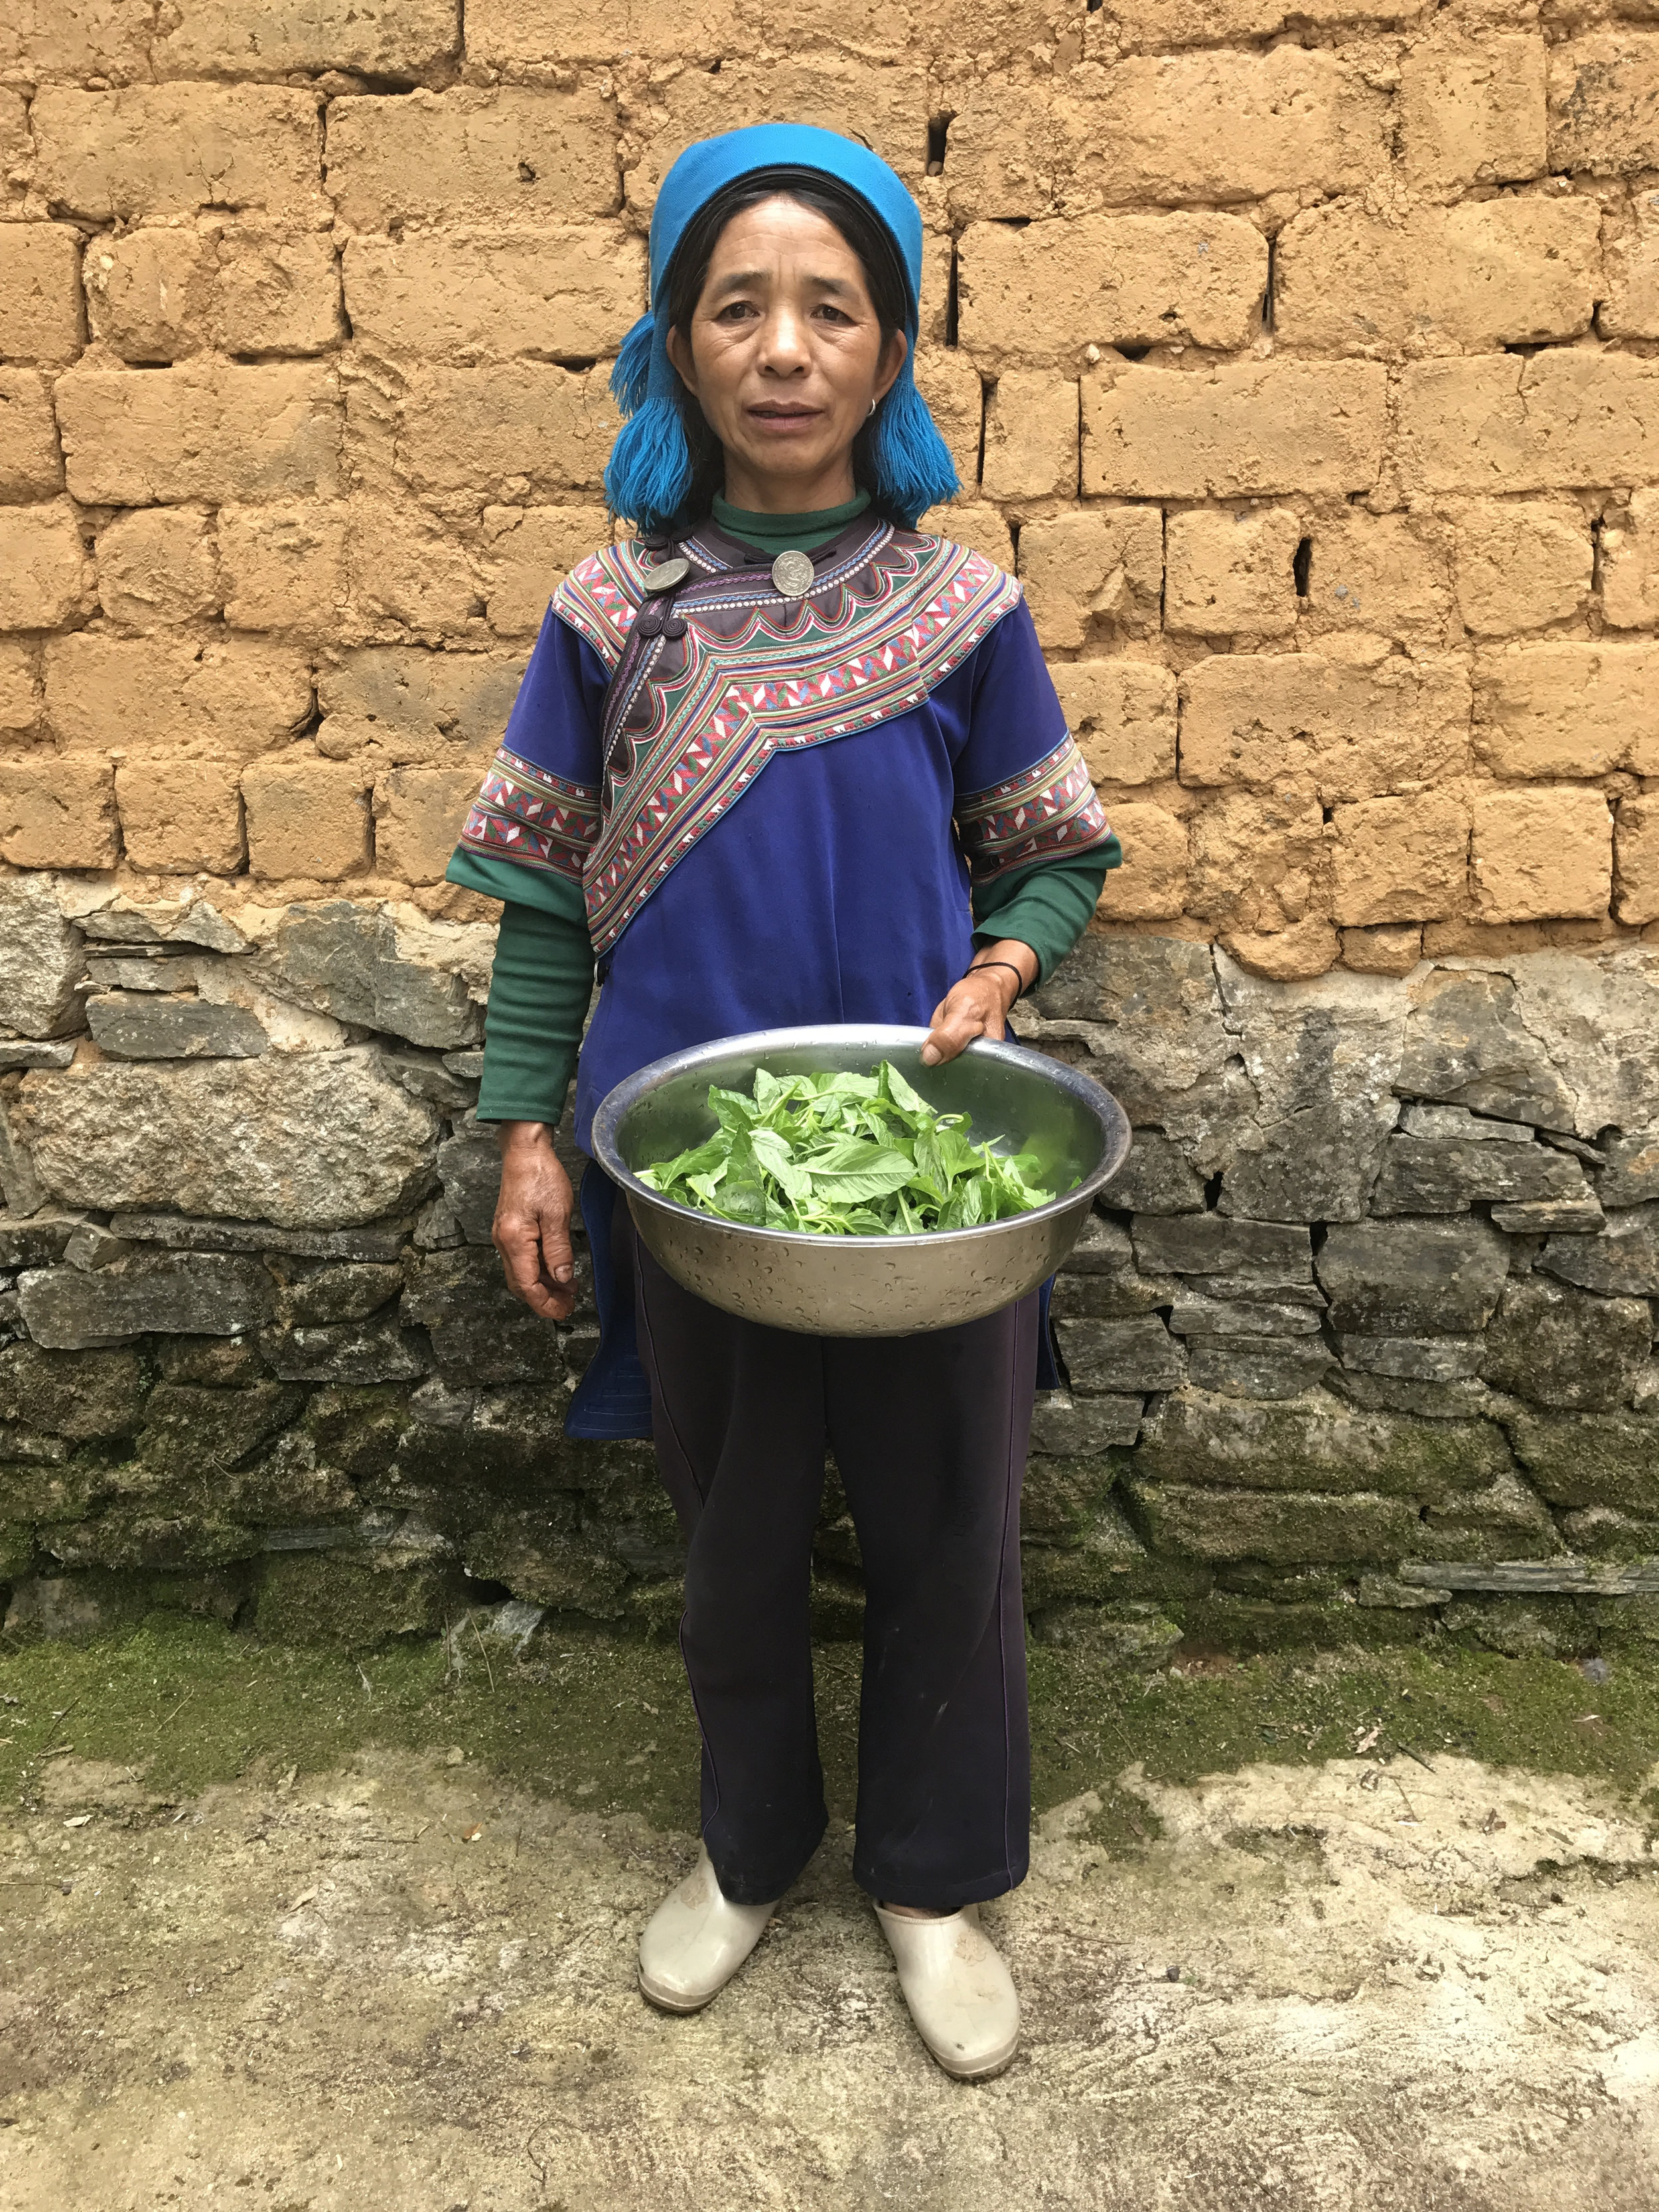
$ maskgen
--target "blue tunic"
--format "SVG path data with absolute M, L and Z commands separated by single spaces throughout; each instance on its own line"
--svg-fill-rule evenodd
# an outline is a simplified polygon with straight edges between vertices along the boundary
M 639 908 L 600 963 L 601 997 L 578 1060 L 577 1142 L 587 1146 L 594 1109 L 612 1086 L 655 1058 L 727 1035 L 814 1022 L 872 1021 L 923 1025 L 970 961 L 974 928 L 968 867 L 954 826 L 967 801 L 1012 781 L 1066 744 L 1066 725 L 1023 600 L 915 707 L 864 731 L 775 755 L 726 812 L 695 842 Z M 505 732 L 505 750 L 567 784 L 594 790 L 601 785 L 600 719 L 610 673 L 593 647 L 550 611 Z

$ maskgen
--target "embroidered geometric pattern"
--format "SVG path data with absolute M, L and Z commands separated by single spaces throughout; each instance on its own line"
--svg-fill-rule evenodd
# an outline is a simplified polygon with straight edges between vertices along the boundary
M 1054 751 L 1013 778 L 958 800 L 956 813 L 957 836 L 976 888 L 1012 867 L 1044 859 L 1080 853 L 1105 842 L 1112 833 L 1076 743 L 1069 734 Z
M 673 604 L 688 625 L 677 657 L 665 658 L 660 638 L 641 641 L 612 692 L 622 696 L 605 733 L 611 761 L 601 830 L 582 875 L 591 938 L 601 957 L 671 869 L 744 793 L 776 752 L 811 746 L 869 728 L 917 706 L 1018 601 L 1019 586 L 981 556 L 951 542 L 882 526 L 798 599 L 784 600 L 764 570 L 717 571 L 683 586 Z M 579 566 L 554 599 L 555 611 L 582 633 L 614 669 L 627 649 L 647 568 L 631 546 L 611 546 Z M 629 715 L 626 746 L 610 744 L 623 713 Z
M 502 745 L 496 752 L 462 830 L 461 842 L 478 853 L 563 876 L 580 884 L 585 860 L 597 839 L 600 824 L 599 793 L 595 787 L 570 782 L 532 764 Z

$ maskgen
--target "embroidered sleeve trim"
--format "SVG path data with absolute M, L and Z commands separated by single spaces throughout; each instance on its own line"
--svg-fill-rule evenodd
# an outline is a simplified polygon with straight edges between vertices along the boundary
M 1069 734 L 1060 745 L 1013 778 L 958 799 L 956 812 L 957 833 L 975 887 L 988 882 L 1013 867 L 1050 858 L 1069 857 L 1104 843 L 1111 835 L 1109 823 L 1074 740 Z
M 576 564 L 558 587 L 552 600 L 553 612 L 591 643 L 609 671 L 613 672 L 627 644 L 639 605 L 644 597 L 644 568 L 640 548 L 631 542 L 608 545 Z
M 598 839 L 601 822 L 599 788 L 567 781 L 538 767 L 501 746 L 487 771 L 461 833 L 461 844 L 479 854 L 564 877 L 580 885 L 586 857 Z

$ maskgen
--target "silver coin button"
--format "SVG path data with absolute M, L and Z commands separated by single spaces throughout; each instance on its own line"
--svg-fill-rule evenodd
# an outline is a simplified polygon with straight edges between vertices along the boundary
M 645 572 L 643 580 L 644 589 L 647 594 L 653 596 L 672 590 L 686 580 L 692 572 L 691 562 L 684 556 L 676 556 L 653 567 Z
M 775 586 L 784 598 L 793 599 L 802 598 L 812 586 L 816 579 L 815 565 L 811 556 L 803 551 L 792 549 L 781 553 L 772 563 L 771 575 Z

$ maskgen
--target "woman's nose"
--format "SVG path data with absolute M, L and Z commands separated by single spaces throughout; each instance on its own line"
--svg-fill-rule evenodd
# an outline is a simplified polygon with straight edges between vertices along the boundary
M 760 360 L 763 369 L 776 374 L 797 374 L 809 368 L 810 358 L 805 320 L 790 307 L 775 308 L 763 325 Z

